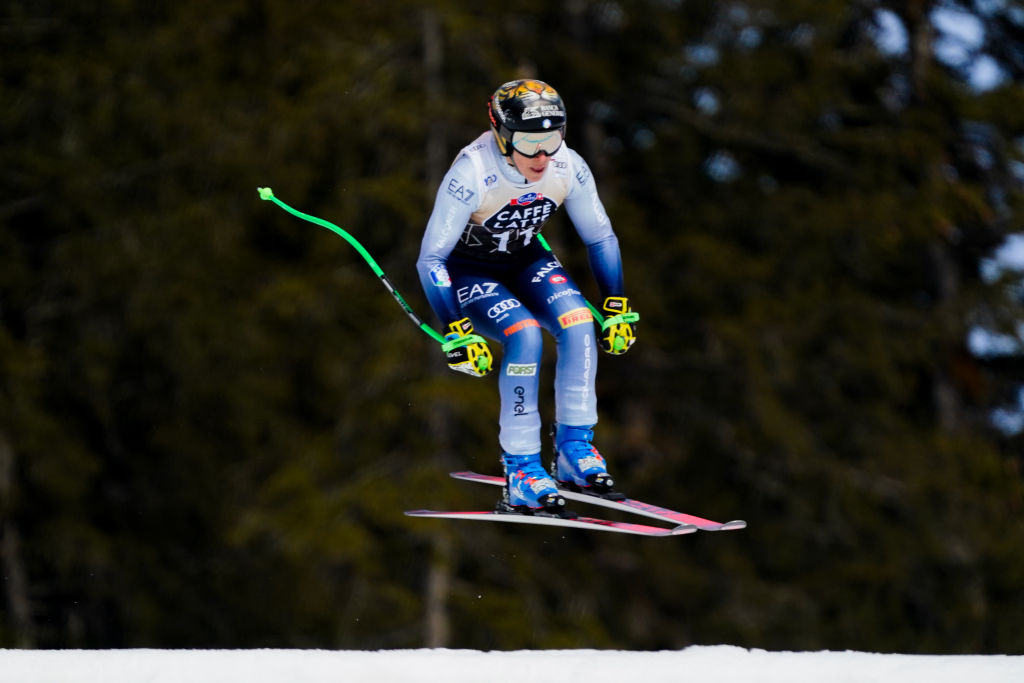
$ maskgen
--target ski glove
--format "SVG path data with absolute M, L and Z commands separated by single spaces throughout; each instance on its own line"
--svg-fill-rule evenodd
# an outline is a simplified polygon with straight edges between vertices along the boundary
M 485 339 L 473 333 L 473 326 L 471 320 L 467 317 L 449 324 L 449 331 L 446 335 L 441 349 L 447 354 L 448 364 L 451 369 L 477 377 L 482 377 L 492 370 L 493 358 Z
M 602 323 L 601 343 L 603 351 L 615 355 L 620 355 L 626 352 L 635 341 L 636 331 L 636 322 L 639 318 L 639 314 L 631 311 L 626 297 L 606 297 L 602 306 L 603 311 L 608 315 Z

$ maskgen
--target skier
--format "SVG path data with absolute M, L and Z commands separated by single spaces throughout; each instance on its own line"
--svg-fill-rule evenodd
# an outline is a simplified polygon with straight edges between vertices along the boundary
M 505 506 L 513 511 L 559 513 L 566 503 L 555 484 L 619 499 L 604 459 L 591 442 L 598 415 L 595 385 L 598 342 L 604 351 L 618 355 L 629 349 L 635 340 L 635 319 L 624 291 L 619 243 L 599 198 L 591 171 L 580 155 L 563 143 L 567 113 L 560 95 L 540 80 L 517 80 L 501 85 L 488 101 L 490 129 L 461 150 L 439 186 L 416 266 L 429 304 L 445 326 L 449 367 L 479 377 L 491 372 L 492 356 L 487 341 L 475 331 L 504 346 L 498 382 L 500 398 L 499 439 L 505 476 Z M 603 300 L 604 328 L 596 339 L 592 312 L 576 284 L 540 237 L 542 227 L 563 203 L 587 250 L 591 268 Z M 550 477 L 543 467 L 538 406 L 539 372 L 542 355 L 542 328 L 556 339 L 554 454 Z

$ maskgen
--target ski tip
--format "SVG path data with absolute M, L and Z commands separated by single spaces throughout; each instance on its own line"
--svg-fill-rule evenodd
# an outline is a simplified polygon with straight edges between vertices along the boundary
M 743 520 L 734 520 L 729 522 L 709 524 L 705 525 L 704 524 L 697 526 L 702 530 L 712 532 L 737 530 L 746 529 L 747 523 Z
M 683 523 L 671 529 L 671 535 L 684 535 L 694 533 L 698 531 L 698 527 L 692 524 L 687 524 Z

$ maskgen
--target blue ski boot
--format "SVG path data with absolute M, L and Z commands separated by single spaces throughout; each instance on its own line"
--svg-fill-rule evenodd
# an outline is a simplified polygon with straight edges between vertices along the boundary
M 591 426 L 573 426 L 556 424 L 552 432 L 556 455 L 552 469 L 552 473 L 559 485 L 571 490 L 589 493 L 613 500 L 621 500 L 626 496 L 613 490 L 614 481 L 607 471 L 605 459 L 591 443 L 594 434 Z
M 504 489 L 504 505 L 509 512 L 518 512 L 527 514 L 542 513 L 565 516 L 565 499 L 559 492 L 555 483 L 544 469 L 539 453 L 530 455 L 514 455 L 504 452 L 501 457 L 505 473 L 506 485 Z

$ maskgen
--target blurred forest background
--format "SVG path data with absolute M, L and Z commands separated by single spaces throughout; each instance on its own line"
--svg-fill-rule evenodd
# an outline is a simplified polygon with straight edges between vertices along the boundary
M 673 648 L 714 642 L 773 649 L 852 649 L 887 652 L 1024 653 L 1024 522 L 1021 269 L 1001 258 L 1024 218 L 1024 8 L 1009 0 L 591 0 L 499 2 L 175 0 L 89 2 L 8 0 L 0 10 L 0 562 L 0 647 Z M 404 518 L 406 508 L 489 508 L 498 492 L 447 478 L 451 469 L 498 472 L 496 379 L 475 380 L 449 372 L 437 345 L 410 322 L 346 242 L 259 199 L 255 188 L 268 185 L 290 205 L 340 224 L 362 241 L 415 310 L 430 318 L 413 266 L 437 184 L 456 151 L 486 128 L 485 100 L 504 80 L 539 76 L 559 89 L 569 108 L 568 142 L 590 162 L 622 246 L 629 295 L 642 315 L 638 344 L 625 357 L 601 357 L 599 444 L 623 489 L 639 498 L 714 518 L 749 520 L 747 531 L 661 539 Z M 544 232 L 579 281 L 589 283 L 585 252 L 562 214 Z

